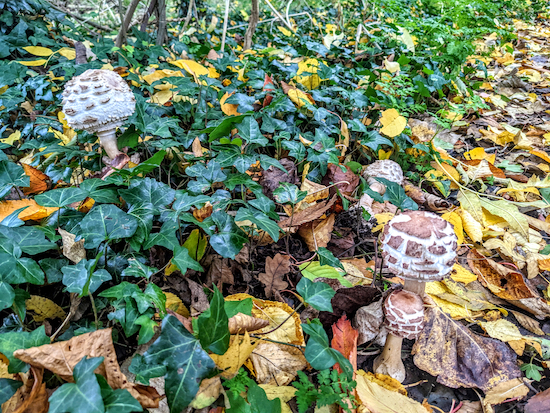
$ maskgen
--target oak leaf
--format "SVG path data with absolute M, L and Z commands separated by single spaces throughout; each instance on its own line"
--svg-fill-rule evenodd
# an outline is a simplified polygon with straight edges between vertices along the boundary
M 287 282 L 283 280 L 283 276 L 290 272 L 290 257 L 279 254 L 272 258 L 270 257 L 266 257 L 265 268 L 265 272 L 259 273 L 259 279 L 265 286 L 265 292 L 267 297 L 270 298 L 274 292 L 287 288 L 288 284 Z

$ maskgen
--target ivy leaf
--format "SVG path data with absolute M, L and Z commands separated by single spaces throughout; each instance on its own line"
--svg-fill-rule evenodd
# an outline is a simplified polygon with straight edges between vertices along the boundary
M 16 393 L 17 389 L 23 385 L 23 382 L 10 379 L 6 378 L 0 378 L 0 404 L 2 404 L 8 400 Z
M 17 349 L 26 349 L 39 346 L 50 343 L 50 339 L 46 335 L 44 326 L 42 326 L 31 332 L 22 331 L 16 332 L 9 332 L 0 334 L 0 352 L 9 360 L 8 373 L 12 374 L 26 371 L 26 363 L 14 357 L 13 354 Z
M 282 182 L 278 188 L 273 191 L 273 195 L 276 202 L 281 204 L 285 204 L 289 203 L 294 205 L 301 201 L 307 196 L 307 192 L 299 190 L 297 186 L 293 184 L 286 182 Z
M 136 374 L 135 380 L 146 385 L 149 385 L 149 380 L 152 378 L 164 376 L 166 373 L 166 366 L 161 364 L 157 365 L 151 364 L 147 364 L 143 355 L 139 354 L 135 354 L 129 367 L 129 372 Z
M 252 298 L 247 298 L 240 301 L 225 301 L 224 306 L 228 319 L 239 313 L 247 315 L 251 315 L 253 304 Z
M 180 270 L 182 274 L 186 273 L 188 268 L 198 271 L 204 271 L 203 267 L 189 255 L 189 252 L 186 247 L 177 245 L 174 249 L 174 255 L 172 259 L 172 263 L 176 265 L 176 267 Z
M 315 319 L 307 324 L 302 324 L 303 333 L 309 334 L 310 337 L 307 343 L 304 355 L 305 355 L 306 359 L 315 370 L 322 370 L 330 368 L 338 362 L 348 380 L 351 380 L 353 376 L 353 368 L 348 360 L 338 351 L 330 347 L 328 337 L 322 325 L 318 319 Z
M 228 317 L 225 311 L 223 294 L 214 285 L 214 293 L 209 309 L 203 312 L 197 319 L 198 331 L 198 336 L 202 347 L 220 355 L 224 354 L 227 350 L 229 346 L 230 336 L 228 325 Z
M 263 389 L 255 383 L 250 385 L 247 394 L 248 401 L 250 404 L 252 413 L 281 413 L 281 400 L 277 398 L 270 400 L 267 397 L 265 390 Z
M 393 146 L 393 143 L 389 139 L 384 137 L 376 131 L 367 131 L 366 136 L 359 141 L 361 145 L 366 146 L 374 151 L 377 151 L 379 146 L 383 144 L 386 145 Z
M 153 267 L 150 267 L 144 264 L 137 259 L 131 257 L 128 261 L 129 265 L 123 270 L 121 275 L 124 277 L 144 277 L 148 279 L 155 273 L 159 270 Z
M 268 144 L 268 139 L 263 136 L 261 132 L 258 124 L 256 120 L 251 116 L 246 116 L 242 122 L 237 125 L 237 128 L 239 132 L 239 136 L 250 144 L 258 144 L 264 146 Z
M 254 224 L 259 228 L 267 232 L 274 241 L 277 242 L 279 238 L 280 228 L 275 222 L 262 212 L 251 208 L 240 208 L 237 212 L 235 219 L 237 221 L 250 221 Z
M 210 244 L 214 250 L 224 258 L 229 258 L 234 259 L 248 240 L 245 233 L 236 225 L 232 217 L 222 211 L 216 211 L 210 216 L 216 225 L 217 231 L 210 237 Z
M 143 245 L 144 250 L 150 249 L 152 246 L 159 245 L 173 251 L 179 245 L 179 241 L 176 236 L 176 230 L 180 227 L 174 222 L 166 221 L 162 226 L 160 232 L 156 233 L 150 234 L 148 238 Z
M 66 291 L 73 293 L 77 293 L 81 295 L 86 295 L 88 292 L 93 293 L 100 287 L 103 282 L 111 280 L 111 275 L 104 269 L 102 269 L 95 271 L 90 276 L 91 269 L 95 264 L 95 260 L 89 260 L 83 259 L 75 265 L 71 265 L 61 268 L 63 275 L 63 283 L 66 287 Z
M 53 189 L 42 194 L 35 196 L 35 201 L 40 205 L 46 207 L 63 207 L 73 203 L 82 201 L 86 198 L 86 194 L 81 188 L 75 187 L 69 187 L 67 188 Z
M 94 371 L 100 366 L 105 357 L 87 358 L 86 356 L 75 366 L 73 376 L 76 383 L 66 383 L 61 386 L 50 396 L 49 401 L 50 405 L 48 413 L 105 413 L 105 408 L 100 387 Z
M 152 344 L 144 355 L 145 362 L 149 365 L 166 365 L 165 389 L 170 410 L 174 412 L 180 412 L 189 405 L 198 391 L 200 381 L 214 372 L 216 367 L 214 362 L 201 347 L 199 340 L 186 330 L 184 326 L 174 316 L 168 315 L 163 320 L 160 337 Z
M 96 376 L 100 389 L 105 409 L 105 413 L 121 413 L 142 412 L 143 409 L 139 402 L 132 396 L 128 390 L 124 389 L 119 389 L 113 390 L 107 382 L 106 378 L 98 374 Z
M 133 205 L 145 203 L 149 203 L 153 205 L 153 211 L 155 214 L 159 214 L 161 208 L 165 207 L 174 201 L 175 194 L 175 190 L 171 188 L 166 184 L 151 178 L 142 178 L 140 179 L 133 179 L 128 189 L 119 190 L 121 197 L 128 203 Z
M 79 188 L 83 191 L 86 196 L 93 199 L 97 203 L 118 203 L 120 202 L 118 194 L 116 190 L 111 188 L 101 188 L 104 186 L 109 185 L 109 183 L 97 178 L 90 179 L 86 179 L 81 183 Z
M 406 195 L 405 191 L 402 186 L 394 182 L 392 182 L 384 178 L 375 178 L 386 186 L 386 192 L 384 195 L 384 200 L 388 200 L 390 202 L 394 205 L 403 210 L 418 210 L 418 206 L 411 198 Z
M 53 249 L 58 248 L 56 244 L 50 241 L 46 240 L 44 232 L 36 227 L 25 226 L 21 227 L 11 228 L 3 226 L 0 226 L 0 233 L 9 238 L 21 248 L 22 252 L 30 255 L 34 255 Z
M 345 271 L 345 269 L 340 260 L 333 255 L 333 253 L 326 248 L 322 247 L 318 248 L 317 253 L 319 257 L 319 262 L 321 266 L 328 265 L 328 266 L 340 268 Z
M 9 283 L 2 281 L 0 281 L 0 311 L 10 307 L 12 306 L 15 297 L 15 293 L 12 287 Z
M 26 187 L 30 186 L 30 177 L 25 174 L 24 169 L 20 166 L 10 161 L 0 161 L 0 198 L 4 197 L 10 190 L 14 186 Z
M 138 227 L 138 220 L 134 217 L 127 214 L 117 207 L 108 203 L 107 205 L 100 205 L 89 212 L 80 223 L 80 234 L 85 240 L 85 248 L 96 248 L 104 241 L 111 241 L 131 237 L 136 231 Z
M 321 282 L 313 282 L 305 277 L 302 277 L 296 288 L 297 292 L 301 295 L 305 302 L 314 308 L 320 311 L 327 311 L 332 312 L 333 310 L 331 303 L 331 299 L 335 296 L 335 292 L 328 284 Z

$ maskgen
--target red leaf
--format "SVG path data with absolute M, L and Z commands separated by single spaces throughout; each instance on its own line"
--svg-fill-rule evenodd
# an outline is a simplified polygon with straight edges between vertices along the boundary
M 354 371 L 357 371 L 357 347 L 358 331 L 353 328 L 350 323 L 345 314 L 338 320 L 338 322 L 332 325 L 333 334 L 333 338 L 331 342 L 331 347 L 341 352 L 351 363 Z M 338 363 L 334 366 L 340 374 L 342 371 Z

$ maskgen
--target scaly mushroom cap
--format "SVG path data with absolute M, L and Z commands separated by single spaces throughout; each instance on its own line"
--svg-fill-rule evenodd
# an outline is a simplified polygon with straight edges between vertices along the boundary
M 396 216 L 385 225 L 382 243 L 383 257 L 391 272 L 406 279 L 428 282 L 442 280 L 450 273 L 455 262 L 456 258 L 457 239 L 452 224 L 433 213 L 422 211 L 407 211 Z
M 422 298 L 418 295 L 409 291 L 403 290 L 397 290 L 389 294 L 385 301 L 383 309 L 385 317 L 384 323 L 389 333 L 399 337 L 413 340 L 418 337 L 424 326 L 424 307 Z
M 378 160 L 369 165 L 364 169 L 362 174 L 365 179 L 368 179 L 369 177 L 378 178 L 384 178 L 392 182 L 402 185 L 404 178 L 403 171 L 399 164 L 391 160 L 387 159 L 388 160 Z
M 91 133 L 113 130 L 122 125 L 135 110 L 135 98 L 129 87 L 119 74 L 113 71 L 96 69 L 90 69 L 67 82 L 63 94 L 63 109 L 68 125 L 73 128 L 85 130 Z

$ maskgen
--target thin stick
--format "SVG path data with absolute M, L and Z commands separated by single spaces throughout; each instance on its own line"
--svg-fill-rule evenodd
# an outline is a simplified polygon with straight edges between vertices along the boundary
M 85 24 L 87 24 L 97 29 L 104 31 L 110 31 L 113 29 L 112 28 L 105 26 L 103 26 L 87 20 L 80 16 L 74 14 L 64 9 L 49 2 L 52 8 L 53 8 Z
M 219 51 L 223 53 L 224 51 L 226 39 L 228 22 L 229 9 L 230 5 L 230 0 L 225 0 L 225 7 L 224 18 L 223 29 L 221 47 Z
M 292 25 L 287 21 L 285 19 L 276 9 L 271 3 L 269 0 L 264 0 L 269 7 L 270 7 L 273 12 L 289 29 L 289 30 L 294 31 Z
M 138 5 L 141 0 L 132 0 L 132 1 L 125 14 L 124 19 L 119 32 L 116 39 L 115 43 L 116 47 L 121 47 L 126 37 L 127 30 L 130 25 L 132 18 Z

